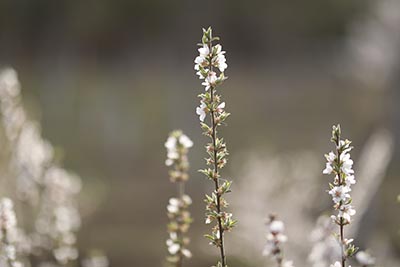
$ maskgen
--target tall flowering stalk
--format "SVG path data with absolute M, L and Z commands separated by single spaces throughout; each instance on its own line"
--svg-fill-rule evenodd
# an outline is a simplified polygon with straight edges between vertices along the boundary
M 294 267 L 293 261 L 289 261 L 284 259 L 284 255 L 282 247 L 282 244 L 287 241 L 287 237 L 284 233 L 285 227 L 283 221 L 277 220 L 275 215 L 270 215 L 269 220 L 267 224 L 268 230 L 267 239 L 267 243 L 264 249 L 263 254 L 266 256 L 271 256 L 276 262 L 278 267 Z
M 192 202 L 191 198 L 185 193 L 185 183 L 189 177 L 188 173 L 189 165 L 188 158 L 187 160 L 188 149 L 193 146 L 193 142 L 185 135 L 180 131 L 173 131 L 169 136 L 165 144 L 167 151 L 167 156 L 166 165 L 171 168 L 169 172 L 170 181 L 177 184 L 178 192 L 178 197 L 169 198 L 169 203 L 167 207 L 168 215 L 170 221 L 167 228 L 169 234 L 169 238 L 166 242 L 169 254 L 167 261 L 171 266 L 178 267 L 182 267 L 185 258 L 191 258 L 192 254 L 187 248 L 190 241 L 187 235 L 192 219 L 188 209 Z
M 340 231 L 337 237 L 340 243 L 342 253 L 341 262 L 335 262 L 334 267 L 338 266 L 345 267 L 347 258 L 352 257 L 358 249 L 352 243 L 353 239 L 346 239 L 344 236 L 344 226 L 351 224 L 351 218 L 356 212 L 351 204 L 352 203 L 352 199 L 350 195 L 352 185 L 356 183 L 355 176 L 354 178 L 353 162 L 350 157 L 350 152 L 353 148 L 350 141 L 346 139 L 341 141 L 341 130 L 340 125 L 333 126 L 331 141 L 335 144 L 335 152 L 332 151 L 325 155 L 326 161 L 327 159 L 326 167 L 323 171 L 324 174 L 334 174 L 334 182 L 329 184 L 330 188 L 329 194 L 331 195 L 334 205 L 334 209 L 338 211 L 338 215 L 332 215 L 331 217 L 335 223 L 339 226 Z
M 225 53 L 220 44 L 213 44 L 220 39 L 212 36 L 212 30 L 210 26 L 207 30 L 203 29 L 202 43 L 200 44 L 199 53 L 195 60 L 195 69 L 199 78 L 204 81 L 202 84 L 205 88 L 205 92 L 199 95 L 200 101 L 200 105 L 196 111 L 199 116 L 201 126 L 204 135 L 208 136 L 212 141 L 206 145 L 206 150 L 209 156 L 206 160 L 208 168 L 200 170 L 208 179 L 214 182 L 215 189 L 210 195 L 206 195 L 206 224 L 215 223 L 210 234 L 204 235 L 210 240 L 210 244 L 219 248 L 220 254 L 220 260 L 217 264 L 217 267 L 227 267 L 227 261 L 225 253 L 224 233 L 231 230 L 237 222 L 232 219 L 232 214 L 223 210 L 228 206 L 228 202 L 223 198 L 224 194 L 229 193 L 232 182 L 221 178 L 220 171 L 227 163 L 228 152 L 223 138 L 218 138 L 218 127 L 222 125 L 230 114 L 225 111 L 225 102 L 221 102 L 221 96 L 217 94 L 217 86 L 221 85 L 226 79 L 224 72 L 227 67 Z M 204 122 L 208 114 L 209 116 L 209 123 Z

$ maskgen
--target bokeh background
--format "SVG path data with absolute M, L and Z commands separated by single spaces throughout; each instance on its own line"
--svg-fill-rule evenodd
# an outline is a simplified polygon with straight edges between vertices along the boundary
M 169 132 L 177 128 L 182 129 L 196 143 L 190 154 L 192 165 L 188 191 L 193 198 L 192 267 L 214 264 L 214 251 L 202 236 L 208 230 L 203 224 L 203 195 L 211 190 L 205 178 L 196 171 L 204 165 L 206 138 L 202 136 L 195 110 L 198 103 L 197 96 L 203 89 L 192 67 L 203 27 L 213 26 L 215 34 L 221 37 L 227 56 L 229 78 L 221 90 L 231 116 L 227 127 L 222 131 L 231 153 L 231 160 L 224 174 L 234 179 L 233 192 L 229 199 L 240 225 L 228 238 L 228 252 L 232 266 L 270 266 L 261 256 L 264 240 L 264 220 L 269 212 L 277 212 L 286 223 L 289 240 L 286 254 L 297 262 L 296 266 L 305 266 L 312 243 L 309 237 L 319 215 L 330 211 L 330 199 L 325 191 L 330 178 L 322 176 L 324 165 L 323 154 L 332 149 L 329 141 L 332 124 L 341 123 L 344 136 L 352 140 L 356 148 L 353 153 L 358 181 L 354 194 L 354 205 L 360 209 L 351 230 L 361 248 L 371 248 L 380 266 L 400 266 L 400 205 L 395 201 L 400 192 L 399 167 L 400 145 L 398 137 L 400 133 L 400 2 L 396 0 L 303 0 L 225 1 L 133 0 L 60 1 L 44 0 L 1 0 L 0 5 L 0 66 L 11 66 L 17 70 L 22 84 L 23 101 L 31 117 L 41 122 L 44 137 L 57 147 L 66 167 L 82 176 L 84 186 L 80 201 L 84 219 L 78 244 L 83 251 L 93 247 L 105 250 L 113 267 L 162 266 L 166 251 L 166 204 L 176 188 L 168 182 L 163 145 Z

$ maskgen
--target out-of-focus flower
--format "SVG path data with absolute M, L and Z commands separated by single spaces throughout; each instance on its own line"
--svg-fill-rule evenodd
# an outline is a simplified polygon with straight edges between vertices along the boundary
M 360 251 L 355 255 L 356 259 L 360 265 L 365 266 L 370 266 L 375 264 L 375 258 L 370 255 L 370 254 L 365 251 Z
M 287 236 L 283 234 L 285 227 L 283 221 L 277 220 L 275 215 L 270 215 L 269 220 L 267 224 L 268 229 L 267 238 L 267 243 L 262 254 L 266 256 L 271 256 L 278 264 L 278 266 L 294 267 L 293 265 L 293 261 L 288 261 L 283 258 L 283 253 L 282 244 L 287 241 Z
M 187 157 L 188 149 L 192 147 L 193 143 L 190 138 L 183 134 L 182 131 L 173 131 L 169 136 L 165 144 L 167 151 L 167 156 L 166 165 L 171 166 L 171 170 L 169 172 L 171 182 L 177 183 L 178 191 L 178 197 L 174 197 L 170 198 L 167 207 L 169 222 L 167 228 L 169 235 L 169 237 L 166 242 L 169 255 L 168 254 L 167 261 L 170 266 L 180 266 L 184 258 L 189 258 L 193 255 L 187 248 L 190 241 L 186 234 L 192 221 L 188 208 L 192 203 L 191 197 L 184 193 L 184 184 L 189 178 L 188 174 L 189 164 Z

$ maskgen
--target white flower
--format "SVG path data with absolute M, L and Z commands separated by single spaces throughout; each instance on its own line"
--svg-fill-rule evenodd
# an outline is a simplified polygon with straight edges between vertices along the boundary
M 207 44 L 203 44 L 203 47 L 202 47 L 198 49 L 199 54 L 200 55 L 196 57 L 194 63 L 195 61 L 196 65 L 201 65 L 206 64 L 207 60 L 207 56 L 211 53 L 210 52 L 209 48 Z
M 172 136 L 169 136 L 165 144 L 165 146 L 167 149 L 167 159 L 165 163 L 167 166 L 171 166 L 173 163 L 173 161 L 179 158 L 179 154 L 177 148 L 177 141 L 176 137 Z
M 165 164 L 167 166 L 172 166 L 174 162 L 172 159 L 166 159 Z
M 169 136 L 165 144 L 165 148 L 169 149 L 170 150 L 175 148 L 176 146 L 176 141 L 177 141 L 175 137 L 171 136 Z
M 203 44 L 203 47 L 202 47 L 198 49 L 200 55 L 196 57 L 194 61 L 195 63 L 194 69 L 198 71 L 197 74 L 198 74 L 200 79 L 204 78 L 200 71 L 200 66 L 204 67 L 208 66 L 209 62 L 208 62 L 207 58 L 210 53 L 210 52 L 209 48 L 207 44 Z
M 356 183 L 355 177 L 354 175 L 350 175 L 345 177 L 345 182 L 346 186 L 349 186 Z
M 331 163 L 327 162 L 329 163 L 326 163 L 326 167 L 323 171 L 323 174 L 331 174 L 333 170 Z
M 187 205 L 191 205 L 192 204 L 192 200 L 189 195 L 186 195 L 186 194 L 182 196 L 182 198 L 183 202 Z
M 352 168 L 353 162 L 350 158 L 350 154 L 346 153 L 342 153 L 344 154 L 341 154 L 341 159 L 342 163 L 341 170 L 347 175 L 353 174 L 354 172 L 354 170 Z
M 350 146 L 351 141 L 350 143 L 350 141 L 346 139 L 347 140 L 340 140 L 339 144 L 339 148 L 342 148 L 343 149 L 343 153 L 347 153 L 351 151 L 354 148 Z
M 375 258 L 371 256 L 371 255 L 364 251 L 361 251 L 357 253 L 356 256 L 357 261 L 362 265 L 366 266 L 369 265 L 374 265 L 375 263 Z
M 226 51 L 222 51 L 222 46 L 219 44 L 218 44 L 214 47 L 216 55 L 215 56 L 213 59 L 213 61 L 216 67 L 218 67 L 221 72 L 224 72 L 227 67 L 225 55 L 224 56 L 225 52 Z
M 342 267 L 340 262 L 338 261 L 334 262 L 336 263 L 330 265 L 330 267 Z
M 190 138 L 183 134 L 179 137 L 179 143 L 186 148 L 191 148 L 193 146 L 193 142 L 190 139 Z
M 329 163 L 334 163 L 332 162 L 336 159 L 336 155 L 331 151 L 331 152 L 328 153 L 330 154 L 326 154 L 325 157 Z
M 205 61 L 206 63 L 206 58 L 202 56 L 198 56 L 196 57 L 194 62 L 196 63 L 195 66 L 195 70 L 199 70 L 199 66 L 204 64 Z
M 182 254 L 187 258 L 191 258 L 192 257 L 192 253 L 187 249 L 185 249 L 185 248 L 181 250 Z
M 336 203 L 340 203 L 340 201 L 344 201 L 350 198 L 350 194 L 348 192 L 352 191 L 351 190 L 349 187 L 345 186 L 334 186 L 329 192 L 329 193 L 332 197 L 333 202 Z
M 344 242 L 345 245 L 348 245 L 350 244 L 355 240 L 351 238 L 349 239 L 345 238 L 343 242 Z
M 208 45 L 207 44 L 203 44 L 203 47 L 199 48 L 198 51 L 200 54 L 200 56 L 206 57 L 210 54 L 210 50 Z
M 219 104 L 216 109 L 216 112 L 220 113 L 223 112 L 223 108 L 224 109 L 226 105 L 225 102 L 223 102 Z
M 272 221 L 269 227 L 270 227 L 270 231 L 275 234 L 280 233 L 282 233 L 284 230 L 284 223 L 281 221 L 275 220 L 273 221 Z
M 180 131 L 175 131 L 170 135 L 165 143 L 165 146 L 167 150 L 167 159 L 165 162 L 166 165 L 169 166 L 173 165 L 174 161 L 178 159 L 180 155 L 179 150 L 179 145 L 180 145 L 187 149 L 193 146 L 193 142 L 185 135 Z
M 170 235 L 170 239 L 175 240 L 177 239 L 177 233 L 175 232 L 171 232 Z
M 351 222 L 351 217 L 349 216 L 352 216 L 356 214 L 356 212 L 350 204 L 345 204 L 347 205 L 341 205 L 339 209 L 339 212 L 338 217 L 342 217 L 349 222 Z
M 205 90 L 207 91 L 211 86 L 215 86 L 215 84 L 217 80 L 217 76 L 215 72 L 211 71 L 209 71 L 207 76 L 205 80 L 202 84 L 204 87 L 205 85 Z
M 335 158 L 336 160 L 336 156 L 332 151 L 330 152 L 328 153 L 330 154 L 325 154 L 325 157 L 327 161 L 326 166 L 327 167 L 323 170 L 323 174 L 331 174 L 333 171 L 332 163 L 333 165 Z
M 172 239 L 168 239 L 166 240 L 166 244 L 169 248 L 169 246 L 173 245 L 173 243 L 174 243 Z
M 198 116 L 199 114 L 199 120 L 203 122 L 206 116 L 206 109 L 207 107 L 205 103 L 203 102 L 201 102 L 200 106 L 196 108 L 196 112 Z
M 169 205 L 167 207 L 168 212 L 173 214 L 178 212 L 179 211 L 179 207 L 180 201 L 176 198 L 170 198 L 169 203 Z
M 172 245 L 168 247 L 168 249 L 169 253 L 173 255 L 177 253 L 180 249 L 180 245 L 175 243 L 172 244 Z

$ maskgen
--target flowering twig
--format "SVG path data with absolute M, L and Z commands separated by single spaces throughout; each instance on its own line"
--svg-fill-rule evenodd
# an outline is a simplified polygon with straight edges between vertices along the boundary
M 200 54 L 195 60 L 195 68 L 200 79 L 205 80 L 202 84 L 205 88 L 205 92 L 199 95 L 201 100 L 196 112 L 199 116 L 204 135 L 208 136 L 212 141 L 206 145 L 206 149 L 209 156 L 206 160 L 207 165 L 211 168 L 200 170 L 207 178 L 214 182 L 215 189 L 211 195 L 206 195 L 205 203 L 207 203 L 206 212 L 206 225 L 216 221 L 216 225 L 212 229 L 212 233 L 205 236 L 210 240 L 210 244 L 214 245 L 220 249 L 220 260 L 216 266 L 227 267 L 227 262 L 224 247 L 224 232 L 232 229 L 236 223 L 232 218 L 232 214 L 222 210 L 228 206 L 227 202 L 223 197 L 224 194 L 230 192 L 231 181 L 220 179 L 220 170 L 226 165 L 228 152 L 223 138 L 219 138 L 217 132 L 218 127 L 224 123 L 229 114 L 224 110 L 225 106 L 225 102 L 221 102 L 221 96 L 217 94 L 216 90 L 217 86 L 223 83 L 226 79 L 224 72 L 227 67 L 225 55 L 225 51 L 222 51 L 222 46 L 219 44 L 214 45 L 213 42 L 218 41 L 219 37 L 213 37 L 211 26 L 207 30 L 203 29 L 203 34 L 201 46 L 198 50 Z M 211 115 L 209 124 L 204 122 L 207 114 Z M 219 71 L 219 76 L 216 72 Z
M 267 243 L 264 249 L 263 254 L 266 256 L 271 256 L 277 263 L 277 267 L 293 267 L 293 261 L 288 261 L 284 259 L 283 251 L 282 247 L 282 243 L 285 243 L 287 240 L 287 236 L 283 234 L 285 229 L 283 221 L 276 220 L 276 216 L 271 214 L 267 223 L 268 230 L 267 239 Z
M 187 157 L 188 149 L 193 146 L 193 142 L 185 135 L 180 131 L 173 131 L 169 136 L 165 144 L 167 151 L 167 156 L 166 165 L 171 167 L 169 174 L 171 182 L 176 183 L 178 188 L 178 198 L 170 198 L 167 208 L 170 221 L 168 227 L 169 238 L 166 243 L 168 247 L 169 256 L 167 257 L 167 261 L 171 266 L 178 267 L 182 267 L 184 258 L 190 258 L 192 255 L 190 251 L 186 248 L 190 240 L 186 235 L 192 221 L 188 208 L 192 202 L 191 198 L 185 194 L 185 182 L 189 179 L 188 172 L 189 165 Z
M 355 247 L 352 243 L 353 239 L 346 239 L 344 236 L 344 226 L 351 224 L 351 218 L 356 212 L 351 204 L 352 203 L 352 199 L 350 195 L 351 189 L 351 185 L 356 183 L 354 175 L 354 171 L 352 168 L 353 162 L 350 158 L 349 152 L 352 150 L 351 141 L 347 140 L 341 140 L 341 132 L 340 125 L 333 126 L 331 142 L 335 143 L 336 151 L 325 155 L 327 160 L 326 167 L 323 171 L 324 174 L 333 174 L 335 175 L 333 183 L 330 183 L 330 189 L 329 193 L 332 197 L 334 204 L 334 208 L 338 211 L 338 215 L 332 215 L 331 217 L 335 223 L 339 226 L 340 230 L 338 237 L 340 244 L 342 253 L 341 262 L 336 262 L 334 266 L 338 266 L 345 267 L 346 259 L 354 255 L 358 248 Z

